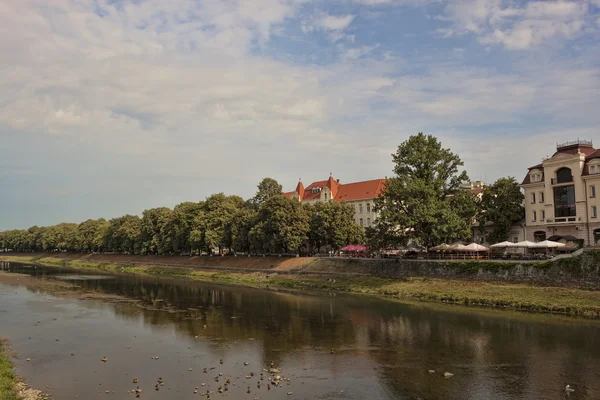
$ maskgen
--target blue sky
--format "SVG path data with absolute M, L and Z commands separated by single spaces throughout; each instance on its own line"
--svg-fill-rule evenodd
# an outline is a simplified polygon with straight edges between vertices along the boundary
M 412 134 L 422 131 L 434 135 L 463 158 L 469 176 L 491 182 L 502 176 L 522 177 L 527 168 L 554 151 L 556 143 L 579 138 L 592 139 L 600 147 L 600 0 L 558 1 L 476 0 L 448 1 L 426 0 L 171 0 L 4 0 L 0 5 L 0 230 L 139 213 L 147 208 L 201 200 L 211 193 L 222 192 L 250 197 L 262 177 L 271 176 L 291 191 L 300 176 L 306 182 L 328 178 L 330 171 L 343 182 L 391 176 L 391 152 Z

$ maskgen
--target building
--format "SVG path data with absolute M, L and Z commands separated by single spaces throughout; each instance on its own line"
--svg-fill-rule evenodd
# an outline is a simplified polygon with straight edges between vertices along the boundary
M 487 247 L 495 243 L 490 243 L 486 241 L 487 235 L 491 232 L 493 228 L 493 224 L 491 222 L 486 224 L 483 228 L 483 232 L 478 223 L 479 222 L 475 221 L 472 227 L 473 235 L 473 241 L 483 245 Z M 526 240 L 526 232 L 525 219 L 520 220 L 520 221 L 513 223 L 509 232 L 507 240 L 511 242 L 516 243 Z
M 373 226 L 377 216 L 374 210 L 374 202 L 384 188 L 385 183 L 385 179 L 378 179 L 366 181 L 341 184 L 339 179 L 335 180 L 331 175 L 328 180 L 314 182 L 305 187 L 300 179 L 295 191 L 283 193 L 283 196 L 303 202 L 310 203 L 333 201 L 339 202 L 344 201 L 352 205 L 355 209 L 355 223 L 362 226 L 367 227 Z
M 550 157 L 545 159 L 540 164 L 530 167 L 521 185 L 524 191 L 525 199 L 526 225 L 526 239 L 532 241 L 543 240 L 552 236 L 570 236 L 583 240 L 584 245 L 592 245 L 600 243 L 600 223 L 598 219 L 598 210 L 600 206 L 600 201 L 596 194 L 600 186 L 600 150 L 595 149 L 591 141 L 578 140 L 557 145 L 557 151 Z

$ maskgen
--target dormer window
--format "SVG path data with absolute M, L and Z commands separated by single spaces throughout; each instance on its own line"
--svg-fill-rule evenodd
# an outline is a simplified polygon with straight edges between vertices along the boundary
M 542 173 L 541 171 L 536 169 L 537 170 L 532 170 L 530 173 L 530 182 L 533 183 L 537 183 L 542 181 Z
M 589 162 L 589 174 L 591 175 L 600 174 L 600 159 L 595 159 Z

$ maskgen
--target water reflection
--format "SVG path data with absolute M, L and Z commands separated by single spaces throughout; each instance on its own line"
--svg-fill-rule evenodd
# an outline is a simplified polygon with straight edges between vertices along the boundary
M 577 387 L 569 399 L 600 398 L 600 332 L 598 323 L 558 317 L 403 304 L 364 297 L 303 296 L 192 282 L 125 276 L 108 279 L 65 269 L 33 268 L 19 264 L 0 263 L 1 269 L 47 278 L 77 274 L 78 279 L 69 279 L 77 288 L 119 295 L 140 300 L 139 304 L 109 304 L 103 306 L 125 326 L 141 324 L 160 336 L 166 332 L 155 328 L 167 326 L 178 342 L 190 340 L 212 344 L 212 357 L 216 359 L 234 348 L 256 353 L 257 362 L 264 366 L 273 361 L 276 365 L 291 365 L 307 384 L 295 389 L 296 398 L 416 398 L 439 399 L 548 399 L 565 397 L 565 384 Z M 440 377 L 446 370 L 456 374 L 451 380 Z M 343 393 L 339 392 L 340 381 L 348 388 Z M 262 398 L 281 398 L 265 392 Z

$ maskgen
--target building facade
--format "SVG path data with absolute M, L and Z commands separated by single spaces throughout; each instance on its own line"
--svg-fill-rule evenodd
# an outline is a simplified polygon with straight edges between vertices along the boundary
M 578 140 L 557 145 L 557 151 L 550 157 L 546 159 L 540 164 L 530 167 L 521 185 L 524 191 L 526 219 L 525 235 L 527 240 L 534 241 L 543 240 L 552 236 L 570 236 L 583 240 L 585 246 L 600 244 L 600 222 L 598 218 L 598 211 L 600 207 L 600 200 L 597 196 L 597 190 L 600 190 L 600 150 L 595 149 L 591 141 Z
M 365 227 L 372 227 L 377 217 L 377 214 L 374 209 L 374 201 L 379 196 L 383 189 L 385 184 L 385 179 L 378 179 L 344 184 L 330 176 L 328 180 L 313 182 L 305 188 L 301 180 L 294 191 L 281 194 L 289 198 L 295 199 L 301 202 L 311 203 L 333 201 L 339 202 L 344 201 L 350 204 L 354 207 L 355 211 L 354 219 L 356 224 Z

